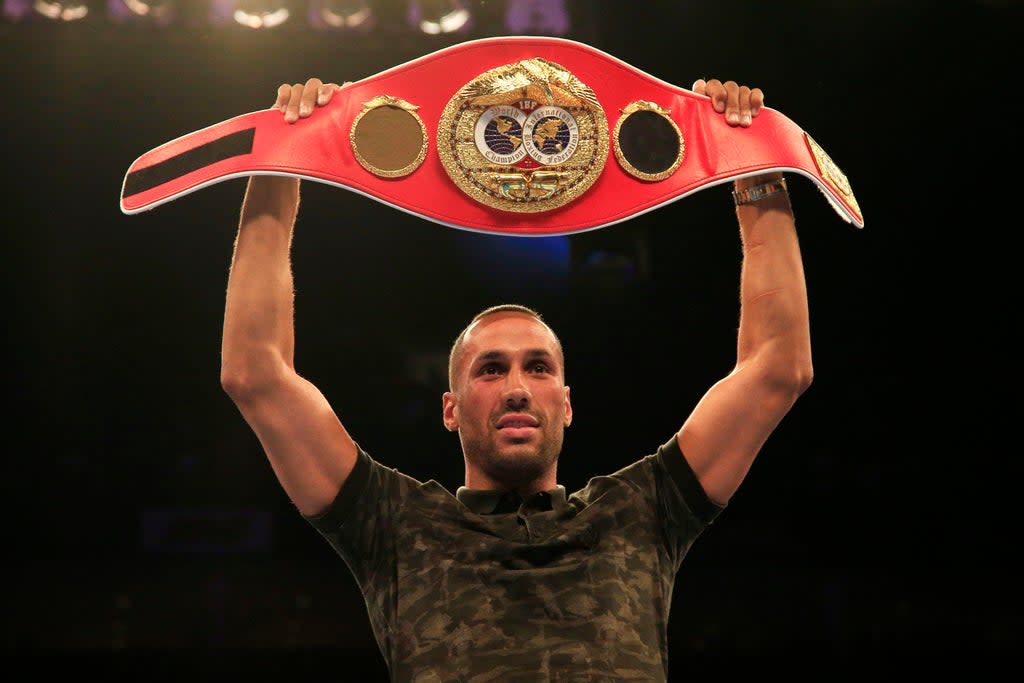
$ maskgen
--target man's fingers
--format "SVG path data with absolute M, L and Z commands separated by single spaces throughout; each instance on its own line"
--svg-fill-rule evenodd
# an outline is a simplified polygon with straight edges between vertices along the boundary
M 750 108 L 752 116 L 757 116 L 764 105 L 764 92 L 759 88 L 753 88 L 750 92 Z
M 281 84 L 278 88 L 275 102 L 273 108 L 278 109 L 282 111 L 286 111 L 286 106 L 290 98 L 291 90 L 291 86 L 288 84 Z
M 278 87 L 274 108 L 282 111 L 286 122 L 291 123 L 311 115 L 317 106 L 322 106 L 326 104 L 332 99 L 333 93 L 342 87 L 335 83 L 324 83 L 318 78 L 312 77 L 304 83 L 283 84 Z
M 706 80 L 701 78 L 695 81 L 692 88 L 694 92 L 708 96 L 712 101 L 715 111 L 724 114 L 727 123 L 734 126 L 738 125 L 744 127 L 751 125 L 753 118 L 759 114 L 764 105 L 764 92 L 759 88 L 751 88 L 731 80 L 724 82 L 717 79 Z
M 319 78 L 312 77 L 308 79 L 302 88 L 299 104 L 298 116 L 305 118 L 309 116 L 313 111 L 317 103 L 319 91 L 323 84 Z
M 321 106 L 327 104 L 331 99 L 335 90 L 338 88 L 337 84 L 331 83 L 323 84 L 318 88 L 316 103 Z
M 326 105 L 332 99 L 334 92 L 342 87 L 344 87 L 332 82 L 323 84 L 319 87 L 317 95 L 317 104 L 321 106 Z M 343 85 L 348 85 L 351 81 L 346 81 Z
M 724 110 L 726 121 L 731 125 L 739 125 L 741 117 L 741 87 L 734 81 L 730 80 L 724 83 L 725 93 L 725 106 Z
M 291 123 L 295 121 L 299 118 L 299 113 L 304 87 L 302 83 L 295 83 L 290 88 L 289 97 L 284 109 L 285 113 L 284 117 L 286 122 Z
M 715 111 L 721 113 L 725 111 L 727 102 L 727 93 L 725 85 L 718 79 L 710 79 L 705 82 L 705 94 L 711 98 Z

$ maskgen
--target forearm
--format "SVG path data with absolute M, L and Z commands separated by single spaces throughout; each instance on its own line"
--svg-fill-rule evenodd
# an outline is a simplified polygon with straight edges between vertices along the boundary
M 753 202 L 736 207 L 743 250 L 743 261 L 741 277 L 741 309 L 738 340 L 738 362 L 742 363 L 755 356 L 770 359 L 770 367 L 791 376 L 794 372 L 800 382 L 808 382 L 811 369 L 808 302 L 804 273 L 794 217 L 787 192 L 783 191 Z M 779 173 L 736 181 L 737 190 L 780 177 Z
M 297 179 L 272 176 L 253 176 L 249 180 L 242 209 L 228 281 L 222 345 L 222 376 L 231 387 L 241 383 L 249 388 L 267 379 L 260 372 L 272 373 L 279 363 L 292 366 L 294 358 L 294 338 L 293 279 L 290 259 L 291 239 L 299 202 L 299 183 Z

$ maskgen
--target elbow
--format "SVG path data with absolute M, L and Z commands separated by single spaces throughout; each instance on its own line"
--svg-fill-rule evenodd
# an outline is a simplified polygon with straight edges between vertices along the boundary
M 256 396 L 266 392 L 282 374 L 274 370 L 280 366 L 271 358 L 259 360 L 250 357 L 231 359 L 226 357 L 221 360 L 220 383 L 223 390 L 235 403 L 243 403 L 251 400 Z
M 813 379 L 813 374 L 809 366 L 801 365 L 793 365 L 786 367 L 777 367 L 762 376 L 761 385 L 765 393 L 763 397 L 766 404 L 776 406 L 784 412 L 793 407 L 810 386 Z
M 809 389 L 813 381 L 813 368 L 809 360 L 807 363 L 799 367 L 794 374 L 792 382 L 793 389 L 797 396 L 801 395 Z
M 762 369 L 763 384 L 768 387 L 779 396 L 787 396 L 793 402 L 807 391 L 812 383 L 814 374 L 810 351 L 796 352 L 791 351 L 772 354 L 762 358 L 756 365 Z
M 257 392 L 256 387 L 258 383 L 254 381 L 251 373 L 246 373 L 236 366 L 230 366 L 225 364 L 221 366 L 220 383 L 223 390 L 233 401 L 238 402 L 243 401 Z
M 793 358 L 780 367 L 776 380 L 777 384 L 796 399 L 807 391 L 812 383 L 814 374 L 813 367 L 809 353 L 798 358 Z

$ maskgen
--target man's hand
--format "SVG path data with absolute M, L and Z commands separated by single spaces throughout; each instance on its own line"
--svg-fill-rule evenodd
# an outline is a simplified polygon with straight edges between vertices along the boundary
M 272 108 L 281 110 L 284 114 L 285 121 L 291 123 L 311 115 L 315 107 L 326 105 L 332 98 L 335 91 L 342 87 L 335 83 L 324 83 L 316 77 L 308 79 L 305 83 L 283 84 L 279 86 L 275 103 Z
M 729 125 L 746 127 L 751 125 L 753 117 L 757 116 L 764 103 L 764 95 L 761 89 L 742 86 L 731 80 L 724 83 L 717 79 L 697 79 L 691 88 L 694 92 L 710 97 L 716 112 L 725 114 L 725 119 Z

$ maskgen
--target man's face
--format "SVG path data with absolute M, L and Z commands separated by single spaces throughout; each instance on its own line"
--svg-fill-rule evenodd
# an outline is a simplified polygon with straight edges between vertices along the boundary
M 544 324 L 523 313 L 501 312 L 478 321 L 467 333 L 452 387 L 443 397 L 443 420 L 449 430 L 458 430 L 466 461 L 466 485 L 472 488 L 507 488 L 541 490 L 554 487 L 557 459 L 562 447 L 564 431 L 571 421 L 572 413 L 568 388 L 564 383 L 562 359 L 555 337 Z

